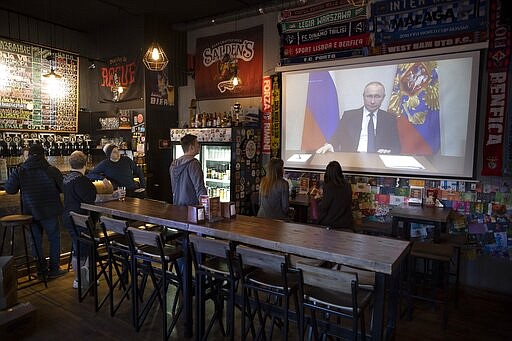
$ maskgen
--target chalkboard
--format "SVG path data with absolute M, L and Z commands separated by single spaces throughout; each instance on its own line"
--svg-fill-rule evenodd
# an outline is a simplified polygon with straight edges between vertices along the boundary
M 78 56 L 64 52 L 4 39 L 0 39 L 0 130 L 17 131 L 36 131 L 77 132 L 78 100 Z M 50 63 L 55 64 L 55 72 L 63 77 L 59 79 L 50 79 L 42 76 L 50 72 Z M 55 57 L 53 62 L 49 61 L 49 56 Z

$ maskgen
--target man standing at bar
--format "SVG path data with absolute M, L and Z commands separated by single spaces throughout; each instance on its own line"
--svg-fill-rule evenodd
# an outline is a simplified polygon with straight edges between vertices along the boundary
M 379 109 L 385 97 L 385 89 L 382 83 L 374 81 L 366 84 L 363 94 L 363 98 L 364 106 L 360 108 L 346 111 L 344 112 L 336 130 L 329 142 L 317 150 L 317 153 L 334 152 L 362 152 L 388 154 L 400 154 L 400 146 L 396 118 L 392 113 Z
M 208 194 L 204 182 L 204 174 L 199 161 L 194 157 L 199 154 L 200 146 L 196 136 L 191 134 L 187 134 L 181 138 L 181 143 L 184 155 L 172 162 L 169 170 L 171 181 L 173 200 L 173 205 L 195 205 L 199 204 L 199 196 Z
M 7 193 L 11 194 L 15 194 L 20 190 L 23 209 L 23 214 L 32 215 L 33 219 L 32 229 L 34 237 L 34 244 L 33 253 L 34 257 L 41 255 L 38 265 L 38 274 L 41 276 L 48 276 L 49 279 L 60 277 L 67 272 L 60 269 L 60 238 L 59 217 L 63 211 L 63 207 L 60 198 L 63 188 L 63 177 L 60 171 L 55 167 L 50 165 L 45 158 L 44 149 L 41 144 L 34 144 L 30 146 L 28 159 L 19 166 L 10 176 L 4 187 Z M 46 263 L 42 246 L 42 230 L 46 231 L 49 244 L 49 267 Z

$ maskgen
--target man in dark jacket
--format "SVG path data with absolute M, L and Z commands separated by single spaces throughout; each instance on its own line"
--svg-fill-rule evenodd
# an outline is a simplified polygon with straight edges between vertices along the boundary
M 17 168 L 10 176 L 4 187 L 7 193 L 14 194 L 21 190 L 21 197 L 24 214 L 33 215 L 33 221 L 32 228 L 34 236 L 34 242 L 33 255 L 37 257 L 36 248 L 42 259 L 45 259 L 42 247 L 42 231 L 45 230 L 48 236 L 50 258 L 49 269 L 44 261 L 39 264 L 38 273 L 43 276 L 48 271 L 48 278 L 55 278 L 65 274 L 65 270 L 60 270 L 59 266 L 60 262 L 60 236 L 59 221 L 58 217 L 63 213 L 63 207 L 60 198 L 60 193 L 62 192 L 63 180 L 61 172 L 56 168 L 50 165 L 45 158 L 44 149 L 41 144 L 33 144 L 29 150 L 29 158 Z
M 169 170 L 170 174 L 173 198 L 173 205 L 197 205 L 199 202 L 199 196 L 208 194 L 204 182 L 204 174 L 202 170 L 200 162 L 194 157 L 199 154 L 200 148 L 196 135 L 188 134 L 181 139 L 181 144 L 183 149 L 184 155 L 172 162 Z
M 108 179 L 112 184 L 114 188 L 125 187 L 128 196 L 133 197 L 138 197 L 143 198 L 145 195 L 145 183 L 144 172 L 129 157 L 120 155 L 118 146 L 110 143 L 104 146 L 103 150 L 107 158 L 96 165 L 94 169 L 87 174 L 87 177 L 92 180 L 99 180 Z M 140 186 L 134 181 L 134 177 L 139 177 Z

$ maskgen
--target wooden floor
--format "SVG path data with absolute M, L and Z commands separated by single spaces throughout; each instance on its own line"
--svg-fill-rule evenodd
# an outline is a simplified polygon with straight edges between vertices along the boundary
M 77 301 L 76 290 L 72 288 L 73 274 L 69 273 L 63 277 L 49 282 L 47 290 L 42 283 L 20 290 L 18 294 L 18 302 L 29 302 L 37 308 L 35 323 L 31 324 L 25 323 L 18 324 L 15 329 L 0 335 L 1 341 L 12 340 L 156 340 L 161 339 L 160 314 L 152 314 L 139 333 L 135 332 L 130 322 L 128 304 L 114 317 L 110 317 L 107 307 L 97 313 L 93 312 L 92 300 L 88 298 L 81 304 Z M 412 321 L 399 320 L 396 336 L 396 340 L 512 340 L 512 298 L 487 294 L 467 289 L 460 292 L 459 308 L 451 308 L 447 330 L 443 330 L 439 311 L 434 311 L 430 305 L 420 305 L 415 309 Z M 172 340 L 184 340 L 182 324 L 180 323 L 171 336 Z M 218 328 L 214 327 L 210 340 L 219 340 L 223 339 Z

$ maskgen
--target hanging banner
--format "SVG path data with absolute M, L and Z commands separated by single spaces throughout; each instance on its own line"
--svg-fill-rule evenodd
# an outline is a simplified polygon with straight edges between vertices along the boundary
M 414 41 L 475 31 L 485 31 L 487 27 L 487 0 L 466 0 L 440 1 L 427 0 L 420 3 L 394 1 L 390 2 L 377 2 L 372 5 L 372 20 L 376 46 L 388 42 L 406 41 L 410 40 Z
M 272 98 L 272 80 L 270 76 L 264 76 L 262 84 L 262 94 L 263 92 L 262 101 L 262 154 L 266 155 L 270 155 L 271 151 L 271 132 Z
M 316 29 L 358 19 L 364 19 L 367 15 L 367 9 L 365 5 L 360 7 L 346 8 L 337 8 L 332 11 L 325 13 L 310 13 L 307 17 L 301 18 L 295 21 L 285 20 L 279 23 L 278 26 L 280 33 L 285 33 Z
M 144 97 L 144 89 L 143 68 L 139 57 L 134 57 L 120 56 L 109 59 L 107 64 L 97 68 L 99 73 L 99 102 L 124 102 L 134 100 L 139 100 Z
M 502 0 L 491 0 L 490 5 L 490 34 L 489 47 L 487 57 L 487 102 L 485 126 L 485 132 L 483 148 L 483 164 L 482 175 L 487 176 L 501 176 L 503 171 L 503 143 L 506 129 L 505 127 L 507 107 L 508 81 L 508 77 L 511 54 L 511 31 L 509 27 L 500 23 L 501 16 L 506 14 L 502 10 Z
M 369 45 L 370 39 L 370 33 L 363 34 L 350 37 L 343 37 L 328 39 L 306 44 L 296 45 L 283 45 L 281 53 L 282 58 L 286 58 L 300 56 L 317 55 L 315 54 L 326 53 L 332 51 L 334 52 L 342 50 L 348 50 L 361 48 Z
M 272 96 L 271 105 L 272 109 L 271 122 L 271 151 L 273 157 L 277 157 L 280 155 L 281 139 L 281 81 L 279 75 L 273 75 L 272 78 Z
M 162 71 L 155 71 L 149 72 L 149 86 L 150 104 L 160 106 L 174 106 L 174 100 L 175 96 L 174 87 L 169 82 L 168 71 L 167 67 Z
M 232 32 L 214 36 L 204 37 L 197 39 L 196 48 L 195 91 L 197 100 L 245 97 L 261 97 L 262 81 L 263 43 L 263 26 L 258 26 L 245 30 Z M 232 80 L 236 74 L 239 80 L 238 85 L 234 85 Z

